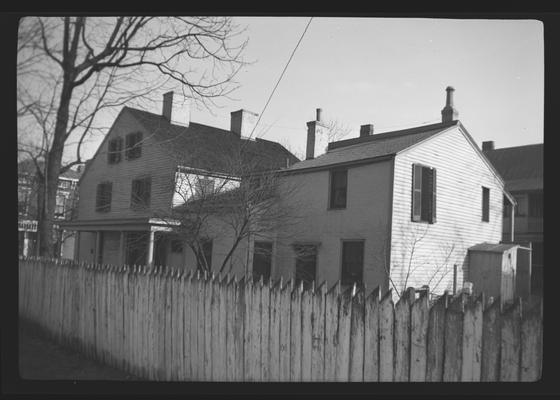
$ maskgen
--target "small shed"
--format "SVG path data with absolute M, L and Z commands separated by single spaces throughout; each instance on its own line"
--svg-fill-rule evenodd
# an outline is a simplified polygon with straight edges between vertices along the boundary
M 515 244 L 503 244 L 481 243 L 469 248 L 468 252 L 469 258 L 469 281 L 473 283 L 473 293 L 476 295 L 483 293 L 487 296 L 491 296 L 495 298 L 499 296 L 502 304 L 507 302 L 513 300 L 515 294 L 516 280 L 517 251 L 520 245 Z

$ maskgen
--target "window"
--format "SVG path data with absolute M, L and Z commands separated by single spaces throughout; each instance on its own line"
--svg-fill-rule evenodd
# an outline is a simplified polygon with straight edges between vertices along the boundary
M 364 247 L 364 243 L 363 239 L 358 241 L 342 241 L 342 265 L 341 282 L 343 285 L 362 284 L 363 280 L 363 267 Z
M 111 164 L 119 163 L 121 161 L 122 139 L 123 138 L 116 138 L 111 140 L 110 139 L 108 146 L 108 163 Z
M 515 208 L 515 216 L 523 217 L 527 216 L 528 212 L 528 196 L 526 195 L 515 195 L 514 198 L 517 204 Z
M 532 217 L 543 217 L 543 192 L 536 192 L 534 193 L 530 193 L 529 196 L 529 216 Z
M 331 171 L 330 178 L 330 192 L 329 209 L 341 209 L 346 208 L 347 186 L 347 170 L 339 170 L 335 171 Z
M 424 166 L 417 164 L 413 164 L 412 213 L 412 221 L 417 222 L 421 222 L 436 223 L 436 170 L 433 168 Z
M 172 253 L 182 253 L 183 251 L 183 241 L 180 239 L 172 239 L 170 243 L 170 248 Z
M 211 270 L 212 262 L 212 251 L 213 243 L 211 239 L 204 239 L 200 241 L 200 245 L 197 254 L 197 269 L 202 272 Z
M 132 181 L 131 198 L 131 208 L 135 210 L 140 210 L 144 208 L 149 207 L 150 203 L 151 191 L 151 177 L 145 177 L 147 178 L 136 179 Z
M 96 212 L 110 212 L 112 193 L 112 182 L 105 182 L 97 185 L 96 202 Z
M 72 184 L 71 186 L 72 182 L 71 181 L 59 179 L 58 183 L 58 187 L 62 189 L 67 189 L 71 188 Z
M 303 282 L 306 287 L 310 287 L 311 282 L 315 281 L 316 275 L 317 249 L 317 245 L 307 244 L 309 245 L 299 244 L 293 246 L 296 254 L 296 267 L 295 274 L 296 284 Z
M 28 191 L 24 189 L 18 188 L 18 215 L 26 215 L 28 211 Z
M 142 139 L 142 135 L 140 132 L 130 133 L 130 134 L 126 135 L 126 146 L 125 155 L 127 160 L 135 159 L 140 157 L 142 152 L 142 145 L 141 143 Z
M 255 241 L 254 245 L 253 262 L 253 277 L 254 281 L 259 281 L 262 275 L 264 282 L 268 282 L 271 273 L 272 253 L 272 242 L 260 241 Z
M 215 185 L 215 181 L 212 179 L 199 177 L 198 180 L 196 188 L 196 192 L 195 197 L 199 198 L 213 194 Z
M 56 199 L 55 212 L 55 217 L 64 217 L 65 209 L 66 197 L 62 195 L 57 195 Z
M 487 222 L 489 222 L 489 211 L 490 193 L 490 189 L 485 187 L 482 187 L 482 221 Z

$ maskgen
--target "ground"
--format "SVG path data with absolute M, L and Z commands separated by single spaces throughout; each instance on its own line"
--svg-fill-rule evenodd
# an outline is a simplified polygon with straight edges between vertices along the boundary
M 138 378 L 120 370 L 101 364 L 85 357 L 79 353 L 64 348 L 47 339 L 32 326 L 28 324 L 20 322 L 19 337 L 19 367 L 21 379 L 48 380 L 117 380 L 124 381 L 137 380 Z

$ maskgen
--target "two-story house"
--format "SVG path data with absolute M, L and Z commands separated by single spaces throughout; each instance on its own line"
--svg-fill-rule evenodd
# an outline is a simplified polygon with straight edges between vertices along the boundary
M 37 247 L 37 180 L 36 167 L 31 159 L 27 159 L 18 163 L 18 223 L 19 255 L 29 256 L 36 255 Z M 77 201 L 76 196 L 77 184 L 81 175 L 81 165 L 76 169 L 70 169 L 59 176 L 55 209 L 55 223 L 53 227 L 56 239 L 54 244 L 55 248 L 54 253 L 63 258 L 73 259 L 74 243 L 74 236 L 69 232 L 60 229 L 59 223 L 71 219 Z M 41 161 L 38 166 L 42 168 Z
M 537 144 L 495 149 L 493 141 L 482 142 L 482 151 L 500 173 L 506 183 L 506 188 L 516 200 L 517 204 L 513 218 L 514 232 L 513 240 L 517 243 L 531 243 L 532 251 L 531 282 L 531 293 L 542 293 L 542 284 L 544 244 L 543 215 L 544 208 L 543 199 L 544 188 L 543 177 L 543 158 L 544 144 Z M 508 202 L 504 199 L 503 241 L 511 241 L 511 232 L 512 224 Z
M 163 96 L 162 112 L 158 114 L 128 107 L 122 109 L 92 159 L 85 168 L 79 187 L 78 218 L 64 226 L 77 232 L 76 259 L 90 262 L 121 265 L 162 265 L 191 268 L 196 267 L 195 255 L 186 245 L 182 238 L 172 234 L 173 222 L 170 211 L 203 192 L 211 191 L 218 187 L 235 188 L 241 179 L 236 170 L 236 164 L 251 164 L 254 170 L 277 170 L 292 165 L 300 160 L 278 143 L 251 136 L 257 115 L 246 110 L 232 111 L 230 131 L 190 121 L 189 107 L 170 91 Z M 226 257 L 227 245 L 209 240 L 203 244 L 203 251 L 212 269 Z M 188 181 L 195 184 L 189 195 L 182 186 Z M 242 271 L 244 262 L 242 257 L 231 261 Z M 239 245 L 239 254 L 245 255 L 247 243 Z
M 407 287 L 428 285 L 434 293 L 460 286 L 469 276 L 468 248 L 480 243 L 499 243 L 502 237 L 503 197 L 514 201 L 505 188 L 503 179 L 484 155 L 461 122 L 453 105 L 453 88 L 448 86 L 446 102 L 440 123 L 396 131 L 374 134 L 372 125 L 362 125 L 359 137 L 328 143 L 319 110 L 316 120 L 308 123 L 307 158 L 282 172 L 286 184 L 298 187 L 298 191 L 284 201 L 297 205 L 301 217 L 281 235 L 289 240 L 270 240 L 267 245 L 272 247 L 271 277 L 321 282 L 327 281 L 329 286 L 340 280 L 345 284 L 365 284 L 370 290 L 378 286 L 385 290 L 393 288 L 400 292 Z

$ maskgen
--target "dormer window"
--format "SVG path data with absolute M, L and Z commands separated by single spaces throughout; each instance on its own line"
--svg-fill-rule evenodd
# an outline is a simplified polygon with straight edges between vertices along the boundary
M 115 164 L 120 162 L 121 160 L 122 142 L 122 138 L 117 138 L 110 140 L 108 146 L 108 163 L 111 164 Z
M 142 153 L 142 132 L 134 132 L 126 135 L 126 146 L 125 155 L 127 160 L 135 159 L 140 157 Z

